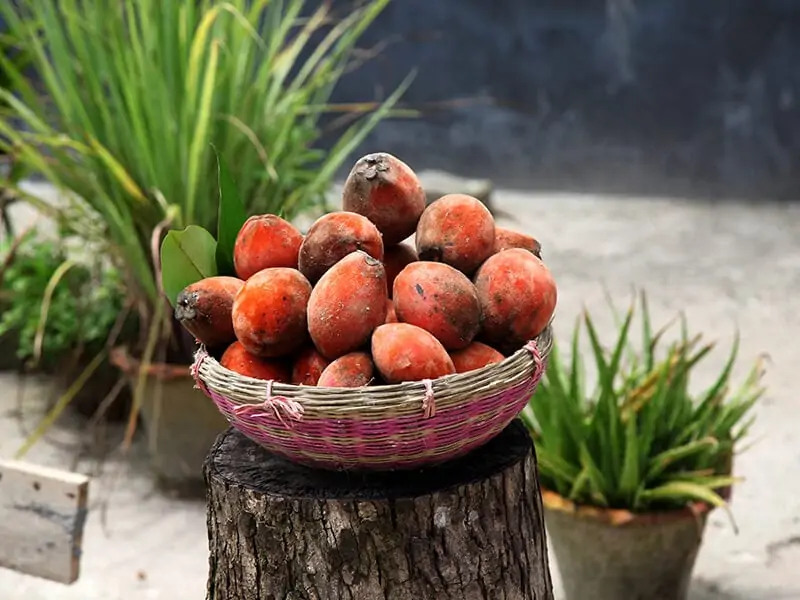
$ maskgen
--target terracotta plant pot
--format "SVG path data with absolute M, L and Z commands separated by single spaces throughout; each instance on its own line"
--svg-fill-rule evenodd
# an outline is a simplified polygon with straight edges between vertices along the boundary
M 228 427 L 228 423 L 213 403 L 194 387 L 195 382 L 191 376 L 188 365 L 152 364 L 145 370 L 145 385 L 140 414 L 147 441 L 151 465 L 159 484 L 164 488 L 183 496 L 203 496 L 205 492 L 202 468 L 206 455 L 219 434 Z M 127 377 L 134 395 L 140 368 L 140 361 L 132 357 L 121 347 L 112 352 L 112 363 L 122 370 Z
M 558 563 L 566 600 L 686 600 L 692 573 L 711 507 L 702 503 L 695 503 L 682 510 L 635 514 L 628 511 L 579 506 L 550 491 L 543 491 L 546 526 Z

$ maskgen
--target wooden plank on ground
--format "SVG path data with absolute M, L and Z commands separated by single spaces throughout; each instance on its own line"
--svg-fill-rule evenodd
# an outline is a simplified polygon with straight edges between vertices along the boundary
M 87 512 L 89 478 L 81 474 L 15 461 L 0 461 L 0 566 L 28 574 L 67 584 L 72 583 L 78 579 L 83 531 Z

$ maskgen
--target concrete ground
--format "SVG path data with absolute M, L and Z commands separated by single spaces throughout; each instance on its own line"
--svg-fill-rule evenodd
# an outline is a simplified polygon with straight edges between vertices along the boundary
M 758 419 L 751 435 L 752 448 L 735 459 L 736 472 L 746 480 L 735 488 L 732 507 L 740 532 L 736 535 L 723 514 L 713 514 L 696 568 L 690 600 L 800 600 L 800 443 L 800 406 L 793 389 L 800 384 L 800 317 L 795 304 L 800 296 L 800 204 L 704 204 L 698 201 L 563 195 L 540 195 L 503 190 L 497 193 L 497 207 L 516 219 L 501 218 L 502 223 L 535 234 L 544 244 L 544 256 L 558 280 L 560 295 L 556 328 L 559 335 L 567 335 L 584 304 L 594 313 L 607 337 L 613 333 L 604 298 L 604 286 L 624 306 L 633 285 L 647 290 L 656 322 L 663 322 L 678 310 L 685 309 L 691 327 L 722 343 L 698 375 L 698 384 L 706 383 L 720 370 L 735 327 L 741 331 L 743 346 L 737 376 L 741 376 L 758 354 L 769 353 L 768 394 L 758 409 Z M 0 569 L 0 600 L 194 600 L 204 597 L 207 551 L 204 504 L 171 499 L 154 491 L 137 445 L 131 458 L 106 460 L 91 487 L 92 508 L 86 527 L 81 579 L 69 588 Z M 0 456 L 8 457 L 21 445 L 19 383 L 13 375 L 0 377 Z M 80 424 L 65 418 L 25 459 L 49 465 L 72 466 Z M 46 382 L 28 379 L 21 411 L 26 427 L 34 425 L 47 395 Z M 75 468 L 85 472 L 97 471 L 96 461 L 81 459 Z M 557 565 L 551 564 L 557 582 Z

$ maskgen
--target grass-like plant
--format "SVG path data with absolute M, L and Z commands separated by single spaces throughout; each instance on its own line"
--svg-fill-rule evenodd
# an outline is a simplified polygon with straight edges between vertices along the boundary
M 0 58 L 16 93 L 0 89 L 0 98 L 8 104 L 0 119 L 0 142 L 32 170 L 41 173 L 73 200 L 66 209 L 28 198 L 77 234 L 102 245 L 127 275 L 129 294 L 149 323 L 161 301 L 157 272 L 157 238 L 167 231 L 195 224 L 214 232 L 219 192 L 217 156 L 229 165 L 248 213 L 279 213 L 288 218 L 322 198 L 341 163 L 393 107 L 410 80 L 406 80 L 384 103 L 334 108 L 328 103 L 333 86 L 354 63 L 356 42 L 390 0 L 365 0 L 340 19 L 334 19 L 327 1 L 306 15 L 307 0 L 141 0 L 122 2 L 70 0 L 34 0 L 0 4 L 9 35 L 29 56 L 41 80 L 41 92 L 5 57 Z M 322 134 L 321 117 L 331 110 L 354 111 L 355 122 L 342 132 L 328 153 L 313 148 Z
M 698 393 L 689 386 L 692 373 L 713 348 L 714 343 L 704 343 L 700 334 L 690 335 L 685 317 L 681 315 L 679 340 L 667 344 L 665 337 L 669 324 L 654 334 L 645 294 L 641 295 L 641 348 L 631 342 L 635 305 L 619 320 L 619 334 L 611 350 L 604 348 L 590 315 L 584 312 L 574 331 L 568 360 L 556 346 L 552 352 L 544 378 L 521 416 L 534 436 L 543 486 L 578 505 L 626 509 L 633 512 L 679 508 L 695 500 L 723 507 L 725 503 L 719 491 L 735 483 L 730 471 L 733 452 L 752 424 L 751 410 L 764 391 L 761 385 L 762 367 L 759 360 L 740 387 L 731 389 L 731 376 L 738 350 L 738 335 L 725 365 L 710 388 Z M 582 328 L 586 331 L 596 372 L 597 385 L 588 387 L 580 336 Z
M 382 102 L 342 106 L 329 103 L 334 85 L 360 61 L 356 43 L 391 0 L 360 0 L 347 14 L 334 15 L 330 2 L 311 3 L 306 0 L 134 0 L 130 1 L 28 0 L 24 2 L 0 2 L 0 13 L 14 46 L 27 55 L 39 81 L 29 81 L 8 57 L 0 55 L 0 67 L 7 73 L 9 85 L 0 89 L 0 148 L 9 151 L 24 171 L 40 173 L 63 194 L 54 204 L 14 190 L 56 221 L 67 234 L 79 236 L 112 261 L 126 282 L 126 307 L 136 308 L 143 335 L 135 343 L 142 365 L 126 439 L 129 444 L 143 393 L 145 368 L 154 360 L 189 363 L 195 343 L 176 323 L 164 298 L 159 271 L 161 241 L 170 230 L 217 231 L 221 178 L 226 164 L 248 214 L 275 213 L 288 218 L 322 200 L 340 166 L 381 119 L 392 113 L 412 78 L 408 77 Z M 323 134 L 323 116 L 333 112 L 344 125 L 328 152 L 315 149 Z M 67 393 L 16 456 L 21 457 L 71 399 Z

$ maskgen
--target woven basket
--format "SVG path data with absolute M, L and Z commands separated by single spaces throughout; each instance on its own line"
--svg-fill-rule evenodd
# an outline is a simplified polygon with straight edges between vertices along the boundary
M 484 444 L 502 431 L 524 408 L 543 374 L 552 345 L 552 331 L 549 326 L 540 336 L 500 363 L 467 373 L 446 376 L 435 380 L 359 388 L 327 388 L 289 385 L 245 377 L 224 368 L 202 347 L 197 351 L 192 369 L 198 388 L 211 398 L 232 426 L 263 447 L 296 463 L 327 469 L 391 470 L 428 466 L 456 458 Z

